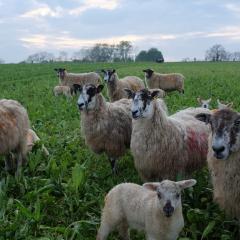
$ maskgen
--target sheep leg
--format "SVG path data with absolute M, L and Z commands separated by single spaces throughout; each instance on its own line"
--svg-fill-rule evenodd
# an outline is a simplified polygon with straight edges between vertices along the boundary
M 13 154 L 14 153 L 9 152 L 5 157 L 5 169 L 8 173 L 9 172 L 15 169 L 16 167 L 15 158 Z
M 106 240 L 109 234 L 112 230 L 112 229 L 105 221 L 105 224 L 103 220 L 101 223 L 101 225 L 98 231 L 97 235 L 96 240 Z
M 128 229 L 128 224 L 125 222 L 123 222 L 119 224 L 118 229 L 119 234 L 121 238 L 121 240 L 130 240 Z
M 111 157 L 109 157 L 109 161 L 111 166 L 112 172 L 113 174 L 117 174 L 118 170 L 117 172 L 117 167 L 116 160 L 118 159 Z

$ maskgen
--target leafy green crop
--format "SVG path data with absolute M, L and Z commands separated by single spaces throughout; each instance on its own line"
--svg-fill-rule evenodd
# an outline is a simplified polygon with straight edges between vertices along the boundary
M 185 75 L 185 94 L 181 95 L 176 92 L 171 93 L 165 98 L 170 114 L 187 107 L 197 106 L 196 97 L 208 98 L 212 97 L 212 108 L 216 107 L 216 99 L 234 102 L 234 108 L 240 111 L 240 63 L 206 63 L 166 63 L 162 64 L 150 63 L 86 64 L 72 63 L 0 65 L 0 98 L 16 99 L 27 108 L 33 129 L 35 130 L 50 153 L 49 157 L 44 156 L 39 146 L 28 156 L 29 163 L 23 170 L 22 175 L 16 178 L 4 171 L 4 160 L 0 161 L 1 166 L 0 179 L 0 240 L 11 239 L 21 240 L 36 239 L 40 240 L 81 239 L 89 240 L 95 239 L 105 195 L 113 186 L 122 182 L 142 183 L 134 167 L 133 159 L 130 152 L 118 161 L 119 171 L 118 176 L 113 176 L 107 158 L 104 154 L 98 156 L 89 150 L 80 134 L 80 115 L 76 105 L 77 97 L 72 100 L 67 100 L 64 96 L 54 97 L 52 91 L 53 87 L 58 84 L 58 80 L 53 69 L 57 67 L 64 67 L 71 72 L 85 72 L 99 70 L 103 68 L 116 68 L 120 77 L 128 75 L 135 75 L 144 78 L 142 70 L 149 67 L 163 73 L 172 72 L 179 72 Z M 185 191 L 183 195 L 183 207 L 185 226 L 179 239 L 186 240 L 206 239 L 211 240 L 236 240 L 238 231 L 237 222 L 232 219 L 228 219 L 212 200 L 212 188 L 208 172 L 206 168 L 194 174 L 198 182 L 194 188 Z M 144 234 L 131 231 L 131 238 L 137 240 L 144 239 Z M 118 239 L 118 235 L 113 233 L 109 239 Z

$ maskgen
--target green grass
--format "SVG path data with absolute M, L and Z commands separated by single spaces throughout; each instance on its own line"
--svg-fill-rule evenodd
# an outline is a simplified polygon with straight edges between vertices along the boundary
M 122 182 L 133 182 L 142 184 L 134 167 L 133 160 L 130 152 L 119 161 L 120 172 L 118 176 L 112 176 L 110 166 L 105 155 L 97 155 L 91 152 L 85 144 L 80 134 L 80 118 L 76 103 L 76 96 L 71 102 L 62 97 L 53 97 L 52 90 L 58 81 L 53 70 L 56 67 L 66 67 L 69 71 L 78 72 L 83 72 L 99 70 L 103 68 L 116 68 L 120 76 L 131 75 L 136 75 L 143 78 L 142 69 L 150 67 L 160 72 L 180 72 L 186 76 L 185 85 L 185 94 L 171 93 L 165 98 L 170 113 L 192 106 L 197 106 L 196 97 L 208 98 L 212 97 L 213 103 L 212 107 L 216 107 L 216 99 L 234 102 L 234 108 L 240 111 L 240 63 L 166 63 L 162 64 L 148 63 L 108 64 L 85 64 L 64 63 L 60 64 L 10 65 L 0 65 L 0 98 L 16 99 L 27 108 L 33 129 L 37 132 L 50 153 L 48 158 L 44 157 L 39 149 L 35 149 L 29 156 L 29 164 L 24 168 L 22 176 L 16 178 L 4 171 L 4 161 L 1 161 L 0 182 L 0 240 L 7 239 L 37 239 L 41 240 L 54 239 L 95 239 L 97 229 L 99 225 L 101 208 L 102 208 L 105 194 L 114 186 Z M 196 239 L 222 240 L 237 239 L 237 230 L 236 221 L 227 218 L 224 214 L 212 200 L 212 189 L 209 179 L 209 172 L 205 169 L 195 174 L 198 183 L 192 190 L 186 191 L 183 196 L 185 227 L 181 233 L 181 240 Z M 136 240 L 144 239 L 144 234 L 131 231 L 131 237 Z M 109 239 L 118 239 L 118 235 L 114 233 Z

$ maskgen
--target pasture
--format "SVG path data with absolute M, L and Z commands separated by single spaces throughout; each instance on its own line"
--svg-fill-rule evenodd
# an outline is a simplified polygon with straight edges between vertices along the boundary
M 116 177 L 111 174 L 110 165 L 105 155 L 100 156 L 93 153 L 87 148 L 80 134 L 80 116 L 76 103 L 77 97 L 67 101 L 64 96 L 54 97 L 52 88 L 59 83 L 53 68 L 62 66 L 71 72 L 85 72 L 99 70 L 103 68 L 116 68 L 120 78 L 127 75 L 135 75 L 144 78 L 142 70 L 150 67 L 157 71 L 165 73 L 172 72 L 179 72 L 185 75 L 185 94 L 181 95 L 176 92 L 168 94 L 165 100 L 170 113 L 192 106 L 197 106 L 196 98 L 200 96 L 206 99 L 212 97 L 212 108 L 216 107 L 217 98 L 224 101 L 234 102 L 234 109 L 240 111 L 240 63 L 197 63 L 140 63 L 92 64 L 70 63 L 0 65 L 0 98 L 16 99 L 27 108 L 32 126 L 50 152 L 49 158 L 44 157 L 37 146 L 30 155 L 28 164 L 23 170 L 23 174 L 17 178 L 4 172 L 4 162 L 1 157 L 0 186 L 0 240 L 7 239 L 37 239 L 41 240 L 80 239 L 91 240 L 95 238 L 100 219 L 100 213 L 103 203 L 105 194 L 115 185 L 122 182 L 133 182 L 141 184 L 133 163 L 133 159 L 130 152 L 118 161 L 119 173 Z M 183 240 L 210 239 L 233 240 L 237 239 L 237 222 L 227 218 L 224 214 L 212 200 L 212 187 L 209 181 L 209 176 L 207 168 L 194 174 L 198 182 L 194 189 L 185 191 L 183 195 L 183 206 L 185 222 L 185 226 L 179 239 Z M 145 239 L 143 234 L 132 231 L 130 236 L 135 240 Z M 118 239 L 118 234 L 112 234 L 110 239 Z

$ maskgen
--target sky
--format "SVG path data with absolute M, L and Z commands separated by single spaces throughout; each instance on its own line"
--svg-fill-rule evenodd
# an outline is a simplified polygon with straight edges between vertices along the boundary
M 165 61 L 180 61 L 184 58 L 192 58 L 203 59 L 207 49 L 217 43 L 223 45 L 227 51 L 240 51 L 240 0 L 220 0 L 0 0 L 0 58 L 7 62 L 18 62 L 24 60 L 31 54 L 41 51 L 47 51 L 58 55 L 59 51 L 67 51 L 70 57 L 73 52 L 92 46 L 97 43 L 117 44 L 121 40 L 131 41 L 134 46 L 134 53 L 154 47 L 162 51 Z

